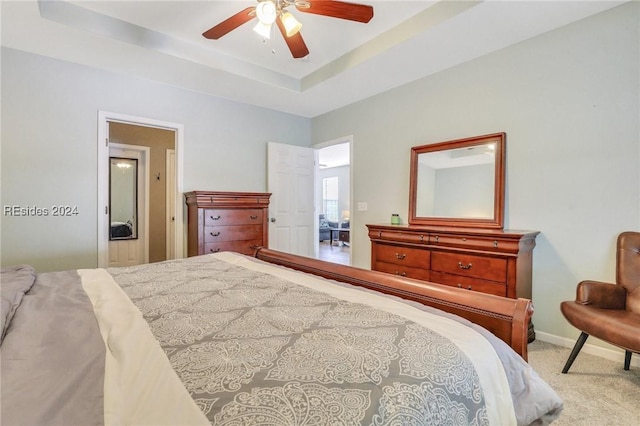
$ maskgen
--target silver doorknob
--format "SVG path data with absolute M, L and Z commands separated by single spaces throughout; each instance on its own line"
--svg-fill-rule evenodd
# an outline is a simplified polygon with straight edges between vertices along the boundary
M 272 222 L 276 222 L 276 218 L 275 217 L 271 217 L 273 218 L 270 218 L 271 223 Z

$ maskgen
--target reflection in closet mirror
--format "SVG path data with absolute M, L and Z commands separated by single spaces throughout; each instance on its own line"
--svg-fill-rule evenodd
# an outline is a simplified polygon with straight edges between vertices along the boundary
M 410 196 L 410 224 L 496 228 L 503 228 L 504 192 L 504 161 L 505 133 L 487 135 L 413 147 L 411 155 Z
M 137 225 L 138 187 L 137 181 L 138 169 L 138 160 L 126 158 L 110 157 L 110 177 L 109 200 L 110 230 L 110 240 L 138 239 Z

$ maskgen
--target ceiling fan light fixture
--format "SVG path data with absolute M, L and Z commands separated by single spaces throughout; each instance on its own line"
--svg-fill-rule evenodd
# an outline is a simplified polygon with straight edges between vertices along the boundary
M 291 13 L 285 12 L 281 17 L 282 23 L 284 26 L 287 37 L 290 37 L 298 33 L 302 27 L 302 25 Z
M 271 25 L 275 20 L 277 16 L 277 11 L 276 6 L 274 2 L 270 0 L 260 1 L 256 8 L 256 14 L 260 22 L 267 25 Z
M 372 6 L 364 4 L 353 3 L 349 1 L 335 0 L 257 0 L 257 5 L 245 7 L 245 8 L 219 23 L 202 34 L 206 39 L 217 40 L 244 24 L 257 18 L 258 24 L 252 29 L 263 37 L 263 42 L 270 38 L 274 21 L 294 59 L 304 58 L 309 55 L 309 50 L 301 34 L 302 24 L 286 9 L 295 7 L 298 12 L 320 15 L 357 22 L 368 23 L 373 17 L 374 12 Z
M 258 21 L 258 22 L 253 29 L 254 31 L 263 37 L 267 39 L 270 39 L 271 31 L 272 24 L 266 24 L 260 21 Z

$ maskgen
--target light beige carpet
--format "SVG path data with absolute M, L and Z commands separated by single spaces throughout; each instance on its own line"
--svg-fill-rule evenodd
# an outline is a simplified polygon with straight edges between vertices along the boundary
M 529 362 L 542 378 L 557 392 L 564 402 L 564 409 L 558 420 L 553 425 L 595 425 L 599 426 L 610 425 L 640 425 L 640 369 L 632 365 L 629 371 L 624 371 L 622 359 L 619 363 L 581 352 L 578 356 L 567 374 L 562 374 L 561 371 L 570 353 L 570 349 L 537 340 L 528 345 Z M 632 357 L 640 357 L 637 353 Z

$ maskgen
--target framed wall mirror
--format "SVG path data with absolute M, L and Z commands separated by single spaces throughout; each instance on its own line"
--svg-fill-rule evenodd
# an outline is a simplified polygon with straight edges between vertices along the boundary
M 409 223 L 413 225 L 432 225 L 503 229 L 505 166 L 505 133 L 492 134 L 413 147 L 411 151 L 410 178 Z
M 129 158 L 110 157 L 110 172 L 109 205 L 110 227 L 109 240 L 138 239 L 138 160 Z

